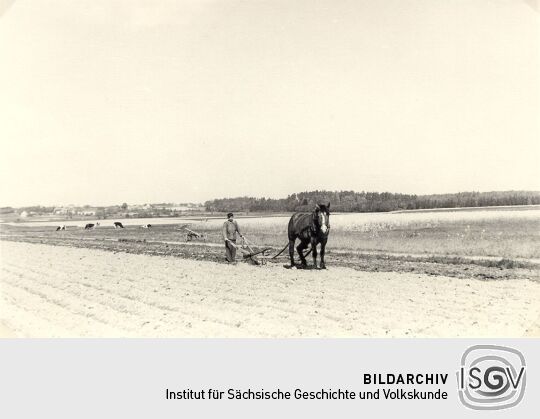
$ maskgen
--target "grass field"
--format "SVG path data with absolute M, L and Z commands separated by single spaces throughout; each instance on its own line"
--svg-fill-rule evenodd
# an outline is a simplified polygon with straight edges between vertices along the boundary
M 540 263 L 540 208 L 522 209 L 503 208 L 498 210 L 447 211 L 391 213 L 333 214 L 330 219 L 331 229 L 327 249 L 327 259 L 369 270 L 369 262 L 378 261 L 373 269 L 400 270 L 405 268 L 395 261 L 438 263 L 456 265 L 463 263 L 472 263 L 486 267 L 504 268 L 537 267 Z M 14 225 L 0 225 L 2 239 L 82 247 L 90 247 L 111 250 L 155 254 L 171 254 L 182 257 L 216 260 L 222 260 L 222 243 L 221 229 L 223 218 L 181 220 L 155 219 L 151 229 L 140 229 L 141 220 L 122 220 L 126 225 L 126 229 L 113 229 L 113 220 L 102 220 L 99 228 L 87 231 L 80 227 L 85 224 L 71 223 L 66 231 L 55 232 L 57 223 L 21 223 Z M 268 246 L 278 250 L 286 246 L 288 216 L 238 218 L 242 231 L 250 241 L 260 246 Z M 206 242 L 195 241 L 187 245 L 185 232 L 179 229 L 182 225 L 206 235 Z M 278 261 L 286 261 L 286 253 Z M 363 263 L 355 263 L 354 259 L 362 259 Z
M 344 215 L 331 218 L 331 233 L 328 246 L 337 249 L 356 251 L 371 251 L 401 253 L 470 256 L 489 256 L 505 258 L 540 258 L 540 210 L 537 218 L 513 216 L 509 213 L 497 218 L 469 218 L 459 219 L 460 214 L 455 214 L 457 219 L 443 219 L 424 213 L 410 220 L 405 218 L 405 214 L 393 215 L 383 215 L 378 219 L 368 221 L 355 219 L 355 215 Z M 286 229 L 287 219 L 270 219 L 271 223 L 254 220 L 240 221 L 245 233 L 253 242 L 275 246 L 283 246 L 287 241 Z M 219 241 L 219 234 L 215 232 L 215 226 L 208 226 L 201 224 L 198 228 L 209 235 L 214 241 Z

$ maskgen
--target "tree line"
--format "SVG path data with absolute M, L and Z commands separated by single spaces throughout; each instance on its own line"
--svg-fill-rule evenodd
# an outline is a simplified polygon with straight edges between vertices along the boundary
M 212 212 L 240 211 L 245 212 L 289 212 L 309 210 L 315 205 L 330 202 L 332 211 L 341 212 L 383 212 L 403 210 L 499 206 L 526 205 L 540 205 L 540 192 L 532 191 L 467 192 L 429 195 L 414 195 L 384 192 L 326 191 L 319 190 L 292 194 L 284 198 L 275 199 L 267 198 L 243 197 L 215 199 L 205 202 L 206 210 Z

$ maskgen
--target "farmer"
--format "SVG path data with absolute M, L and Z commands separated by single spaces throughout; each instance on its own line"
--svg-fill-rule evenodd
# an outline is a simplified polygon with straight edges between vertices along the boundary
M 227 216 L 228 220 L 224 222 L 223 229 L 223 237 L 225 241 L 226 256 L 227 262 L 231 263 L 235 263 L 236 249 L 236 232 L 242 237 L 244 236 L 241 233 L 237 222 L 234 218 L 233 213 L 228 213 Z

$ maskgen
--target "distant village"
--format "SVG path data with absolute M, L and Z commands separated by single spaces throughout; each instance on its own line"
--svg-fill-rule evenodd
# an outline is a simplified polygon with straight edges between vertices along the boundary
M 3 218 L 18 219 L 28 219 L 34 217 L 45 217 L 69 219 L 81 219 L 90 218 L 97 219 L 122 218 L 174 217 L 189 214 L 195 214 L 205 212 L 205 206 L 200 204 L 190 203 L 186 203 L 130 204 L 124 203 L 120 205 L 106 206 L 92 206 L 88 205 L 80 206 L 73 205 L 57 206 L 34 206 L 17 208 L 9 207 L 0 208 L 0 214 Z
M 414 195 L 384 192 L 368 192 L 316 190 L 291 194 L 284 198 L 262 198 L 246 197 L 224 198 L 209 200 L 203 204 L 193 203 L 122 204 L 109 206 L 77 206 L 73 205 L 57 206 L 0 207 L 0 221 L 35 221 L 46 218 L 61 220 L 128 218 L 179 217 L 189 215 L 227 214 L 230 210 L 242 215 L 271 213 L 275 214 L 299 211 L 310 211 L 318 203 L 331 203 L 332 212 L 380 212 L 412 210 L 466 208 L 510 206 L 540 206 L 540 191 L 511 191 L 467 192 L 427 195 Z

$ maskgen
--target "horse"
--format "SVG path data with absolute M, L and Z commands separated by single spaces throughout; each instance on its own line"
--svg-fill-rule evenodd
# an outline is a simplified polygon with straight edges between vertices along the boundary
M 64 225 L 60 226 L 58 226 L 55 231 L 64 231 L 66 230 L 66 226 Z
M 120 222 L 114 222 L 114 226 L 115 230 L 117 228 L 124 228 L 123 224 Z
M 100 223 L 99 222 L 95 223 L 97 224 L 89 223 L 85 225 L 85 230 L 89 230 L 92 229 L 92 230 L 96 227 L 100 225 Z
M 289 252 L 291 267 L 307 268 L 307 263 L 303 252 L 311 243 L 311 248 L 314 267 L 317 268 L 317 246 L 320 242 L 320 269 L 326 269 L 324 258 L 325 254 L 325 248 L 328 238 L 330 227 L 329 219 L 330 215 L 330 202 L 326 205 L 317 205 L 312 213 L 302 212 L 296 213 L 291 216 L 288 226 Z M 300 243 L 296 249 L 300 258 L 301 265 L 297 266 L 294 261 L 294 247 L 296 239 L 300 239 Z

